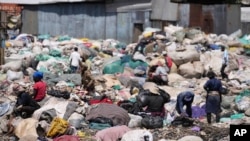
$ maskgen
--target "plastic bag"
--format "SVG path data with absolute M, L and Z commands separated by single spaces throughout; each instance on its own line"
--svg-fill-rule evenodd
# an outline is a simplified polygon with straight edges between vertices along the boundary
M 146 116 L 142 119 L 141 123 L 143 128 L 144 127 L 148 129 L 162 128 L 163 126 L 163 118 L 159 116 L 154 117 L 152 116 Z

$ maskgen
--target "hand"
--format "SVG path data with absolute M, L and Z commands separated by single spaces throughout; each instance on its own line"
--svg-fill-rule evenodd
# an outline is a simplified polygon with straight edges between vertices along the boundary
M 17 109 L 23 108 L 22 107 L 22 105 L 21 105 L 16 108 Z
M 181 112 L 181 116 L 184 117 L 188 117 L 188 115 L 187 114 L 183 112 L 182 114 Z

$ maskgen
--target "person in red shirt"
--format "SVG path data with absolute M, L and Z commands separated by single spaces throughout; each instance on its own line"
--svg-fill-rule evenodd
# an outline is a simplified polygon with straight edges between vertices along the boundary
M 170 73 L 171 69 L 173 63 L 172 59 L 168 56 L 166 51 L 163 51 L 162 53 L 164 57 L 166 64 L 167 68 L 168 67 Z
M 33 95 L 34 100 L 38 102 L 42 101 L 45 98 L 46 94 L 46 87 L 47 87 L 45 82 L 43 80 L 42 82 L 43 74 L 42 72 L 38 72 L 38 71 L 33 74 L 33 79 L 35 83 L 33 86 L 34 91 L 32 97 Z

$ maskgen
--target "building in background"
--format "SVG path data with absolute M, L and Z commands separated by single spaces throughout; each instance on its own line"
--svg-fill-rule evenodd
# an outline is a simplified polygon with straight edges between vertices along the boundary
M 23 7 L 22 14 L 22 32 L 33 34 L 49 34 L 54 36 L 59 35 L 67 35 L 75 37 L 85 37 L 93 39 L 103 39 L 112 38 L 126 43 L 137 42 L 139 36 L 147 26 L 162 29 L 169 24 L 173 24 L 186 27 L 197 27 L 205 31 L 206 33 L 229 34 L 241 28 L 240 13 L 240 9 L 241 5 L 233 3 L 225 4 L 223 2 L 219 3 L 214 0 L 210 1 L 210 3 L 200 4 L 194 3 L 187 0 L 31 0 L 0 0 L 7 3 L 15 3 L 20 5 Z M 202 0 L 206 2 L 207 0 Z
M 21 20 L 21 16 L 22 6 L 20 6 L 16 4 L 8 4 L 0 3 L 0 29 L 2 34 L 7 34 L 9 38 L 11 38 L 17 35 L 21 32 L 21 27 L 22 23 Z M 5 39 L 7 38 L 6 35 L 2 35 L 1 38 L 1 39 Z

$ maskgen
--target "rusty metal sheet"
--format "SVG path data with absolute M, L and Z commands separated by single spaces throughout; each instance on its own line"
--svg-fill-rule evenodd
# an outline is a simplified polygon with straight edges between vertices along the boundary
M 190 27 L 194 27 L 201 26 L 202 24 L 202 5 L 198 4 L 190 4 L 190 13 L 189 17 L 190 17 L 189 21 L 189 25 Z

